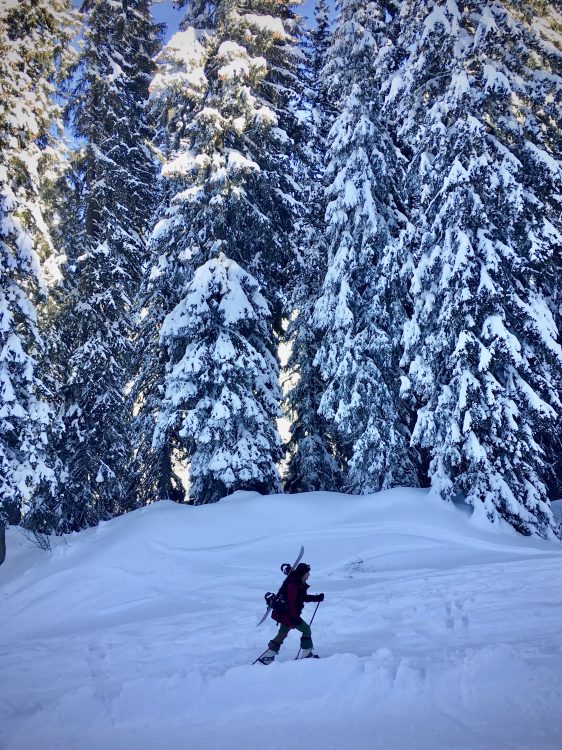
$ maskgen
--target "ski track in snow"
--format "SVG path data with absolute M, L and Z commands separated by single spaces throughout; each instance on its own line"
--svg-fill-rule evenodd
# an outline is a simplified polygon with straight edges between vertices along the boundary
M 507 528 L 479 528 L 465 513 L 436 501 L 422 490 L 392 490 L 366 499 L 317 492 L 299 496 L 262 498 L 252 493 L 239 493 L 216 505 L 194 509 L 162 502 L 57 542 L 50 554 L 31 547 L 16 530 L 9 530 L 8 558 L 0 570 L 0 750 L 99 750 L 162 748 L 204 750 L 303 747 L 312 750 L 347 747 L 354 749 L 550 750 L 562 746 L 562 551 L 559 545 L 519 537 Z M 311 590 L 326 593 L 312 626 L 316 649 L 324 658 L 314 662 L 294 662 L 299 638 L 291 632 L 277 661 L 271 667 L 251 666 L 276 630 L 271 620 L 255 628 L 264 610 L 263 594 L 281 583 L 280 563 L 293 559 L 301 543 L 305 545 L 304 560 L 312 565 Z M 303 614 L 310 619 L 315 605 L 308 605 Z

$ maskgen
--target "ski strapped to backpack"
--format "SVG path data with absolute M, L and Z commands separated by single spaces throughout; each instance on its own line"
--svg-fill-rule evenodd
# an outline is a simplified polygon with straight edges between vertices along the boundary
M 264 597 L 267 604 L 267 608 L 265 613 L 261 619 L 257 624 L 259 626 L 265 621 L 272 610 L 283 611 L 287 608 L 287 604 L 285 596 L 286 580 L 285 580 L 276 594 L 272 592 L 267 592 Z M 300 551 L 293 565 L 285 563 L 281 566 L 281 570 L 286 577 L 295 569 L 301 560 L 304 553 L 304 546 L 301 546 Z

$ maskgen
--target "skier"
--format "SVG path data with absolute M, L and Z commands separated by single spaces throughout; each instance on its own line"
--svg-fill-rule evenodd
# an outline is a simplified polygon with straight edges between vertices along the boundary
M 301 632 L 301 639 L 300 643 L 302 651 L 301 658 L 319 658 L 313 651 L 313 645 L 310 626 L 300 617 L 305 602 L 322 602 L 325 594 L 307 595 L 308 586 L 306 582 L 310 574 L 310 566 L 302 561 L 287 577 L 284 584 L 287 608 L 281 612 L 274 610 L 271 618 L 280 624 L 278 634 L 268 643 L 268 649 L 259 660 L 263 664 L 269 664 L 273 661 L 290 630 L 294 628 Z

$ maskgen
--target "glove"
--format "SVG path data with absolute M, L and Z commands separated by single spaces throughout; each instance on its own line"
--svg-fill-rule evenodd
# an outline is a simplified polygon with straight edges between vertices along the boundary
M 322 594 L 318 594 L 315 598 L 315 601 L 319 602 L 323 602 L 325 597 L 324 598 L 324 593 L 320 593 Z

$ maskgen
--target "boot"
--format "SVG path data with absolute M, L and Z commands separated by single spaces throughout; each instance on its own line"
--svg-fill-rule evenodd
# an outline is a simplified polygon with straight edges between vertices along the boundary
M 303 648 L 302 653 L 300 658 L 302 659 L 311 658 L 319 658 L 319 656 L 313 653 L 311 649 L 304 649 Z
M 276 652 L 271 649 L 268 649 L 258 660 L 261 664 L 268 665 L 270 664 L 274 661 L 276 654 L 277 656 Z

